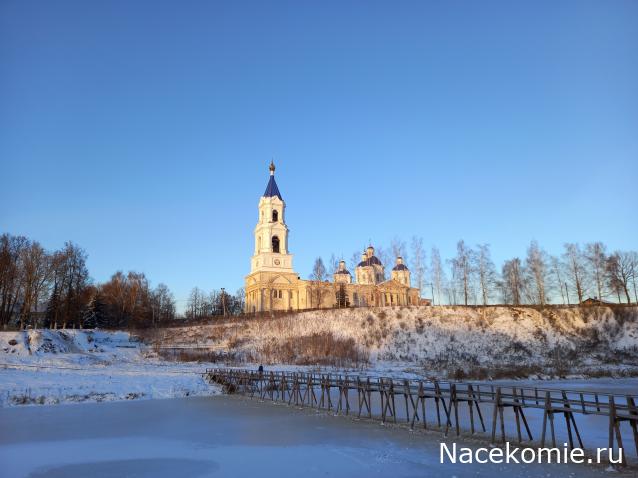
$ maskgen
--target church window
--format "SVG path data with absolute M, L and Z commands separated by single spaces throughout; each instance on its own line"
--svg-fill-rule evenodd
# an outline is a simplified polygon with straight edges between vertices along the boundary
M 272 213 L 272 222 L 278 222 L 278 212 L 277 210 L 273 210 Z
M 272 239 L 272 252 L 275 253 L 279 253 L 280 251 L 280 242 L 278 236 L 273 236 Z

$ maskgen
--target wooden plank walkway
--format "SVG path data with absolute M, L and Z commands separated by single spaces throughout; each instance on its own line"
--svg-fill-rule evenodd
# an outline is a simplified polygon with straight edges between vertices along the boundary
M 569 448 L 584 448 L 583 438 L 576 422 L 576 415 L 594 415 L 608 417 L 608 447 L 621 455 L 622 465 L 626 464 L 621 423 L 628 422 L 638 456 L 638 409 L 636 405 L 637 395 L 626 395 L 532 387 L 501 386 L 488 384 L 401 379 L 393 378 L 298 372 L 270 371 L 262 373 L 246 369 L 206 369 L 205 378 L 211 383 L 221 384 L 227 393 L 237 393 L 261 399 L 285 402 L 290 405 L 312 407 L 342 414 L 396 423 L 403 422 L 411 428 L 417 427 L 441 429 L 446 437 L 452 430 L 458 437 L 463 429 L 475 433 L 491 433 L 491 443 L 506 443 L 505 409 L 512 409 L 517 443 L 531 442 L 534 438 L 524 411 L 537 409 L 543 415 L 539 446 L 557 446 L 555 416 L 563 416 Z M 485 408 L 491 408 L 492 414 L 487 432 Z M 462 407 L 466 409 L 465 424 L 459 412 Z M 426 411 L 433 417 L 427 419 Z

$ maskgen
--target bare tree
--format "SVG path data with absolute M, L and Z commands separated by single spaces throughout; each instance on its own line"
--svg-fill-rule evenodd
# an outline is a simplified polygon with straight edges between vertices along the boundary
M 430 269 L 431 277 L 431 281 L 436 294 L 438 304 L 441 304 L 442 290 L 443 285 L 445 282 L 445 274 L 442 265 L 441 257 L 438 248 L 432 247 L 430 256 L 431 260 L 431 265 Z M 434 297 L 432 299 L 434 302 Z
M 317 257 L 313 266 L 312 272 L 310 276 L 311 281 L 312 281 L 310 289 L 311 293 L 311 300 L 315 305 L 317 307 L 321 307 L 323 300 L 325 287 L 323 283 L 326 279 L 326 269 L 321 257 Z
M 629 290 L 630 285 L 635 278 L 636 270 L 635 255 L 630 252 L 620 251 L 616 251 L 607 259 L 607 273 L 610 286 L 613 290 L 622 291 L 625 295 L 628 304 L 632 304 Z
M 585 256 L 589 276 L 591 277 L 591 281 L 596 287 L 598 299 L 603 299 L 605 295 L 605 279 L 607 255 L 605 245 L 601 242 L 586 243 L 585 250 Z
M 497 280 L 497 276 L 494 264 L 491 258 L 490 246 L 487 244 L 480 244 L 476 255 L 475 256 L 475 264 L 474 268 L 477 273 L 483 306 L 489 303 L 492 292 Z
M 154 326 L 174 320 L 175 316 L 175 300 L 173 295 L 166 284 L 160 283 L 151 293 L 151 322 Z
M 566 289 L 565 284 L 563 278 L 562 269 L 562 265 L 559 259 L 555 256 L 551 256 L 550 259 L 551 267 L 554 279 L 554 283 L 558 286 L 561 296 L 563 304 L 566 304 Z
M 242 287 L 236 291 L 235 296 L 235 306 L 231 309 L 230 313 L 234 315 L 238 315 L 242 313 L 245 307 L 245 289 Z
M 528 283 L 532 284 L 533 292 L 533 301 L 540 305 L 546 305 L 546 291 L 548 264 L 547 253 L 541 249 L 536 241 L 532 241 L 527 252 L 526 265 L 525 269 L 528 277 Z
M 336 272 L 338 268 L 339 260 L 334 253 L 332 253 L 329 260 L 328 267 L 328 272 L 329 276 L 333 276 Z
M 632 273 L 631 274 L 632 281 L 634 293 L 634 302 L 638 305 L 638 289 L 637 285 L 638 277 L 638 251 L 630 251 L 628 253 L 630 257 L 630 261 Z
M 391 250 L 383 247 L 376 247 L 375 250 L 375 254 L 382 264 L 386 267 L 391 268 L 394 263 Z
M 32 312 L 37 312 L 41 297 L 44 292 L 51 275 L 51 259 L 49 255 L 38 242 L 30 242 L 27 247 L 23 248 L 21 261 L 23 270 L 21 276 L 22 305 L 20 316 L 20 327 L 22 328 L 31 322 L 31 316 Z
M 472 292 L 471 289 L 474 271 L 472 265 L 474 261 L 474 252 L 466 246 L 463 240 L 457 242 L 457 256 L 451 261 L 454 275 L 457 280 L 461 290 L 465 305 L 467 306 L 469 302 L 469 298 Z
M 390 246 L 390 250 L 392 255 L 391 260 L 387 265 L 391 265 L 397 257 L 402 257 L 405 263 L 409 262 L 408 261 L 406 243 L 399 238 L 395 236 L 392 240 Z
M 53 291 L 49 299 L 47 307 L 47 316 L 49 323 L 55 327 L 61 322 L 62 328 L 66 328 L 69 324 L 75 327 L 81 327 L 83 318 L 92 297 L 86 292 L 89 284 L 89 275 L 86 265 L 87 253 L 77 245 L 71 242 L 67 242 L 62 250 L 54 252 L 52 262 Z
M 448 304 L 454 305 L 458 305 L 457 294 L 459 287 L 458 269 L 455 265 L 453 260 L 449 260 L 447 261 L 450 266 L 450 280 L 444 281 L 444 290 L 446 294 Z
M 566 243 L 564 246 L 565 251 L 563 256 L 566 268 L 569 272 L 569 276 L 573 287 L 576 292 L 578 298 L 578 302 L 581 303 L 586 292 L 585 277 L 586 279 L 586 270 L 584 262 L 584 257 L 578 244 L 572 243 Z
M 422 296 L 425 283 L 425 276 L 426 268 L 425 263 L 426 259 L 423 244 L 423 239 L 415 236 L 413 236 L 411 243 L 411 253 L 412 257 L 411 268 L 415 283 L 414 284 L 419 290 L 419 297 Z
M 322 282 L 325 280 L 326 274 L 326 269 L 324 265 L 323 261 L 321 257 L 317 257 L 314 264 L 310 278 L 315 281 Z
M 355 275 L 355 270 L 357 266 L 361 260 L 361 252 L 354 251 L 352 254 L 349 261 L 349 266 L 352 274 Z
M 519 305 L 522 303 L 525 290 L 524 279 L 524 273 L 522 264 L 520 258 L 515 258 L 504 262 L 502 270 L 502 280 L 501 287 L 504 303 L 510 303 L 514 305 Z
M 20 280 L 23 270 L 22 260 L 23 256 L 22 250 L 28 247 L 29 242 L 27 238 L 23 236 L 13 236 L 9 234 L 3 234 L 0 239 L 0 322 L 5 329 L 14 316 L 21 295 Z
M 198 288 L 199 287 L 194 287 L 191 291 L 187 302 L 188 314 L 190 318 L 197 318 L 205 316 L 207 312 L 207 301 L 205 296 L 205 292 Z

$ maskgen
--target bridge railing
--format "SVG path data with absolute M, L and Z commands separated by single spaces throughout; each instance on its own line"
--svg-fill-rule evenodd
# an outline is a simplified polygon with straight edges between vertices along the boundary
M 295 405 L 327 409 L 336 413 L 406 424 L 413 428 L 417 426 L 438 428 L 447 436 L 451 429 L 459 436 L 462 429 L 475 433 L 491 433 L 491 443 L 505 442 L 508 434 L 515 434 L 518 443 L 534 441 L 531 424 L 540 426 L 540 447 L 550 443 L 554 447 L 563 439 L 568 448 L 585 448 L 583 439 L 591 437 L 600 442 L 604 438 L 599 431 L 606 429 L 607 448 L 615 451 L 625 465 L 627 453 L 623 446 L 623 440 L 627 441 L 627 431 L 621 428 L 621 423 L 628 421 L 637 457 L 638 453 L 638 395 L 597 392 L 593 391 L 493 384 L 410 379 L 367 375 L 279 371 L 260 372 L 249 370 L 213 368 L 206 370 L 205 376 L 210 382 L 222 385 L 226 391 Z M 577 416 L 591 416 L 596 422 L 587 423 L 583 434 L 576 421 Z M 557 415 L 565 425 L 559 428 L 556 421 Z

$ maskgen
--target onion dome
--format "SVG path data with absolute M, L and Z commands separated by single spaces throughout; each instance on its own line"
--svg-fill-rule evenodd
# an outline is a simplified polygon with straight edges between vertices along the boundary
M 372 246 L 368 246 L 368 248 L 364 252 L 362 256 L 362 261 L 356 267 L 364 267 L 368 266 L 377 265 L 384 266 L 381 262 L 374 254 L 374 249 Z
M 404 265 L 403 260 L 401 256 L 397 257 L 396 264 L 393 268 L 392 270 L 395 271 L 407 271 L 409 270 L 405 264 Z
M 345 261 L 340 261 L 339 264 L 339 266 L 336 272 L 334 273 L 338 274 L 342 274 L 351 275 L 351 273 L 347 270 L 345 265 Z

